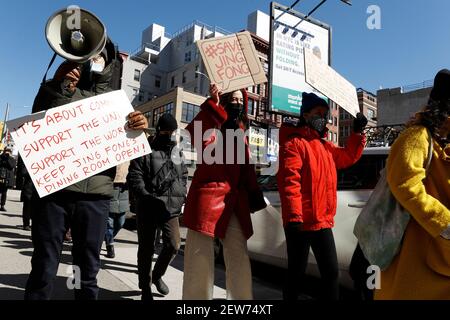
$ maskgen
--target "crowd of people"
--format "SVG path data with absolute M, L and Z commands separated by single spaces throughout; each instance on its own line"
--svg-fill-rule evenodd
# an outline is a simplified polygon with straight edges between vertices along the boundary
M 248 141 L 226 135 L 225 130 L 247 130 L 250 124 L 247 116 L 248 98 L 245 89 L 223 94 L 215 84 L 211 84 L 209 98 L 201 105 L 199 113 L 187 127 L 192 139 L 201 141 L 199 154 L 218 142 L 218 131 L 224 138 L 220 152 L 227 154 L 232 148 L 234 160 L 239 156 L 238 145 L 245 144 L 243 163 L 231 162 L 210 164 L 205 162 L 198 164 L 188 191 L 186 163 L 173 161 L 172 156 L 179 151 L 173 133 L 179 128 L 175 119 L 170 113 L 159 117 L 155 135 L 148 137 L 152 153 L 100 173 L 43 198 L 38 196 L 21 160 L 18 167 L 22 174 L 23 228 L 29 231 L 31 218 L 33 250 L 30 274 L 26 285 L 25 300 L 50 299 L 65 237 L 70 227 L 73 263 L 81 270 L 81 287 L 74 289 L 76 299 L 98 299 L 97 275 L 100 267 L 100 250 L 105 241 L 108 258 L 115 258 L 114 239 L 124 224 L 126 214 L 130 209 L 129 190 L 136 199 L 138 242 L 137 267 L 142 300 L 152 300 L 152 284 L 165 296 L 170 290 L 162 278 L 180 248 L 179 218 L 181 214 L 188 229 L 184 254 L 183 300 L 212 299 L 214 279 L 214 238 L 222 241 L 226 275 L 227 299 L 249 300 L 253 298 L 251 269 L 246 242 L 254 234 L 250 214 L 266 208 L 266 202 L 257 183 L 255 167 L 251 162 Z M 429 102 L 392 146 L 387 163 L 387 180 L 394 196 L 411 214 L 411 220 L 406 230 L 401 250 L 390 267 L 381 274 L 381 290 L 376 290 L 375 299 L 450 299 L 450 144 L 450 71 L 443 70 L 437 74 Z M 286 300 L 296 300 L 301 291 L 310 248 L 316 258 L 322 279 L 321 299 L 339 300 L 338 267 L 337 254 L 332 230 L 337 202 L 337 170 L 353 165 L 360 158 L 366 142 L 364 131 L 368 120 L 360 112 L 354 120 L 353 131 L 345 148 L 337 147 L 326 140 L 329 108 L 328 102 L 313 93 L 303 93 L 298 125 L 283 124 L 280 131 L 280 141 L 278 182 L 287 247 L 288 267 L 283 293 Z M 97 60 L 105 62 L 103 71 L 91 71 L 89 63 L 81 65 L 68 61 L 60 65 L 53 78 L 42 85 L 33 106 L 33 113 L 117 89 L 118 53 L 110 40 Z M 15 163 L 10 150 L 6 148 L 0 158 L 1 211 L 5 211 L 6 193 L 12 182 L 11 173 Z M 133 111 L 128 118 L 128 130 L 143 130 L 149 127 L 143 113 Z M 426 176 L 423 164 L 427 157 L 430 133 L 433 144 L 433 157 L 430 169 Z M 153 269 L 152 264 L 158 230 L 164 244 Z M 193 129 L 196 122 L 201 124 L 201 132 Z

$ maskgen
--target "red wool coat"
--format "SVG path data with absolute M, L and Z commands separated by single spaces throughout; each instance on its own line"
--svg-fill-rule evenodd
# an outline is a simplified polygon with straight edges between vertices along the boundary
M 366 142 L 366 136 L 354 133 L 349 137 L 347 146 L 343 148 L 336 147 L 331 143 L 322 139 L 316 131 L 305 126 L 301 127 L 295 127 L 283 125 L 280 131 L 280 147 L 278 180 L 282 209 L 283 222 L 285 226 L 290 222 L 302 222 L 304 231 L 313 231 L 333 227 L 337 204 L 337 169 L 345 168 L 354 164 L 360 158 Z
M 263 195 L 257 183 L 254 165 L 248 164 L 208 164 L 204 163 L 198 163 L 187 198 L 183 215 L 184 224 L 189 228 L 212 237 L 224 238 L 230 218 L 232 213 L 236 214 L 245 237 L 250 238 L 253 233 L 250 212 L 261 210 L 266 206 Z M 190 133 L 192 143 L 195 147 L 195 141 L 203 138 L 195 136 L 194 121 L 200 121 L 202 125 L 201 136 L 209 129 L 219 129 L 228 117 L 224 107 L 216 104 L 213 100 L 208 99 L 200 106 L 201 110 L 194 120 L 186 128 Z M 201 150 L 197 150 L 199 159 L 205 148 L 217 142 L 215 134 L 211 133 L 202 141 Z M 244 105 L 247 111 L 248 98 L 246 93 L 243 89 Z M 249 156 L 248 144 L 245 144 L 246 160 Z M 226 153 L 224 149 L 224 162 L 226 161 Z

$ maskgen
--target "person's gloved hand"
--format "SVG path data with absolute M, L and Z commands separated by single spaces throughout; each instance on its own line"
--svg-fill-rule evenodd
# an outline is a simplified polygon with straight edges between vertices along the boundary
M 367 125 L 368 121 L 366 117 L 365 117 L 363 113 L 357 113 L 355 120 L 354 118 L 353 127 L 353 131 L 356 133 L 362 133 L 364 129 Z
M 74 62 L 69 61 L 65 61 L 57 69 L 53 78 L 55 80 L 63 83 L 65 89 L 66 89 L 73 93 L 74 92 L 79 81 L 81 76 L 81 69 L 79 64 Z

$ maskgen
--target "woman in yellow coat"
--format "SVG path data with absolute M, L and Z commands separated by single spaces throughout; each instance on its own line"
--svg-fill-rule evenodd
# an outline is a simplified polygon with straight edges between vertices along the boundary
M 381 273 L 381 289 L 376 291 L 375 300 L 393 299 L 397 300 L 430 299 L 437 300 L 450 299 L 450 146 L 448 138 L 450 133 L 450 70 L 442 70 L 437 74 L 428 105 L 398 138 L 392 146 L 387 163 L 387 181 L 394 196 L 405 209 L 412 215 L 404 235 L 402 247 L 399 253 L 389 267 Z M 429 144 L 429 131 L 433 139 L 433 156 L 429 170 L 425 173 L 425 168 L 428 156 Z

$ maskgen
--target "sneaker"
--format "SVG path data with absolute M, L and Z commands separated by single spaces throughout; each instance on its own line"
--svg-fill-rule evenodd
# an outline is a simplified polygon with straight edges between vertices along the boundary
M 1 206 L 0 209 L 0 211 L 6 212 L 7 211 L 4 206 Z
M 115 258 L 115 253 L 114 246 L 112 245 L 107 245 L 106 248 L 107 252 L 106 257 L 109 258 Z
M 159 278 L 159 279 L 152 281 L 156 288 L 159 293 L 163 295 L 167 295 L 169 293 L 169 289 L 168 287 L 162 279 L 163 278 Z

